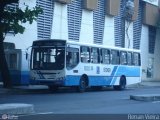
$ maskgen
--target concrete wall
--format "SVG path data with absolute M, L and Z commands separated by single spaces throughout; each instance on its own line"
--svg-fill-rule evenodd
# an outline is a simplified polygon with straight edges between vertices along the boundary
M 104 37 L 103 42 L 103 44 L 107 46 L 115 46 L 114 35 L 114 17 L 111 17 L 107 15 L 106 14 L 105 21 L 104 35 L 103 39 Z
M 82 18 L 81 27 L 80 36 L 80 40 L 78 41 L 85 43 L 93 43 L 93 11 L 83 10 L 82 13 Z
M 68 30 L 67 15 L 67 6 L 66 4 L 62 4 L 55 2 L 54 8 L 53 23 L 52 31 L 51 36 L 52 39 L 61 39 L 68 40 Z
M 160 80 L 160 29 L 157 29 L 157 34 L 156 38 L 155 47 L 154 62 L 154 80 L 156 80 L 156 81 Z

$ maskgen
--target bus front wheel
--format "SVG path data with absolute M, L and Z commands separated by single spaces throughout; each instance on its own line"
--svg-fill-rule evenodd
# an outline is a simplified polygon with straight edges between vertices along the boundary
M 85 77 L 82 76 L 79 83 L 78 89 L 79 93 L 80 91 L 81 93 L 86 91 L 87 83 L 87 79 L 86 81 Z
M 113 86 L 115 90 L 124 90 L 126 87 L 126 80 L 125 76 L 121 76 L 119 85 L 117 85 Z

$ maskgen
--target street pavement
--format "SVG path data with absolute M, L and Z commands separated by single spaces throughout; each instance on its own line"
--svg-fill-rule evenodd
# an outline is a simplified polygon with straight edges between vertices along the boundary
M 5 104 L 0 104 L 0 114 L 24 114 L 22 115 L 29 114 L 33 114 L 35 112 L 35 108 L 33 104 L 19 103 L 3 103 Z M 34 86 L 20 87 L 16 87 L 12 89 L 4 89 L 1 83 L 0 88 L 0 96 L 5 95 L 28 94 L 29 91 L 31 93 L 37 91 L 36 94 L 39 91 L 43 90 L 44 93 L 49 93 L 49 91 L 46 86 Z M 130 95 L 130 99 L 132 100 L 145 101 L 160 101 L 160 94 L 132 94 L 134 95 Z M 158 88 L 160 87 L 160 82 L 144 82 L 134 85 L 127 86 L 127 88 Z

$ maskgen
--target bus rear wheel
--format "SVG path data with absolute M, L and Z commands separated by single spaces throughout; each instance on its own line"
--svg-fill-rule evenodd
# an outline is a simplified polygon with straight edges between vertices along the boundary
M 125 76 L 121 76 L 119 85 L 117 85 L 113 86 L 115 90 L 124 90 L 126 87 L 126 80 Z
M 78 91 L 82 93 L 86 91 L 87 86 L 87 82 L 85 78 L 85 77 L 82 76 L 79 83 L 78 90 Z

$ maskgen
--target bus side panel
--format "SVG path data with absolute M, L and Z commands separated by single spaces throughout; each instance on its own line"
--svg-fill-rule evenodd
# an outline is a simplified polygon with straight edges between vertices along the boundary
M 13 86 L 14 85 L 20 85 L 21 77 L 21 71 L 19 70 L 10 70 L 10 74 Z
M 12 50 L 7 50 L 5 51 L 7 63 L 8 63 L 8 67 L 10 72 L 11 82 L 12 80 L 12 85 L 17 86 L 17 85 L 21 85 L 21 66 L 20 68 L 21 64 L 21 50 L 19 49 L 10 49 Z
M 26 55 L 25 51 L 22 51 L 21 61 L 22 59 L 21 64 L 21 85 L 29 85 L 29 59 L 31 58 L 26 59 Z M 28 56 L 29 56 L 29 55 L 28 54 Z
M 115 85 L 119 85 L 121 76 L 123 75 L 125 76 L 127 81 L 127 85 L 138 83 L 140 82 L 140 68 L 138 65 L 137 67 L 133 66 L 109 66 L 107 67 L 111 69 L 111 71 L 107 73 L 103 72 L 104 66 L 101 66 L 100 74 L 95 75 L 97 74 L 95 73 L 96 68 L 97 67 L 93 66 L 93 70 L 88 72 L 86 70 L 87 77 L 88 75 L 89 82 L 89 86 L 96 86 Z M 82 71 L 84 71 L 83 68 L 79 67 L 75 69 L 78 70 L 82 70 L 79 73 L 73 73 L 74 69 L 73 71 L 67 71 L 67 74 L 65 84 L 67 86 L 72 86 L 79 85 L 79 82 L 81 75 L 85 74 L 81 72 Z
M 29 81 L 29 71 L 21 71 L 21 85 L 29 85 L 30 84 Z
M 113 78 L 112 76 L 89 76 L 89 86 L 101 86 L 110 85 Z
M 116 73 L 115 72 L 115 76 L 111 83 L 111 85 L 119 85 L 119 81 L 121 76 L 124 75 L 126 77 L 127 85 L 138 83 L 141 81 L 141 75 L 139 74 L 141 74 L 140 70 L 141 70 L 139 66 L 135 67 L 137 66 L 129 66 L 131 67 L 127 66 L 128 67 L 124 66 L 119 66 Z
M 88 76 L 89 80 L 89 86 L 103 86 L 108 85 L 106 86 L 111 85 L 112 81 L 113 80 L 118 78 L 120 77 L 106 76 Z M 66 75 L 65 84 L 63 85 L 68 86 L 78 86 L 79 85 L 80 77 L 82 76 L 78 76 L 68 75 L 67 77 Z
M 71 75 L 67 75 L 65 79 L 65 86 L 78 86 L 79 85 L 80 77 L 81 76 L 76 75 L 78 76 Z

